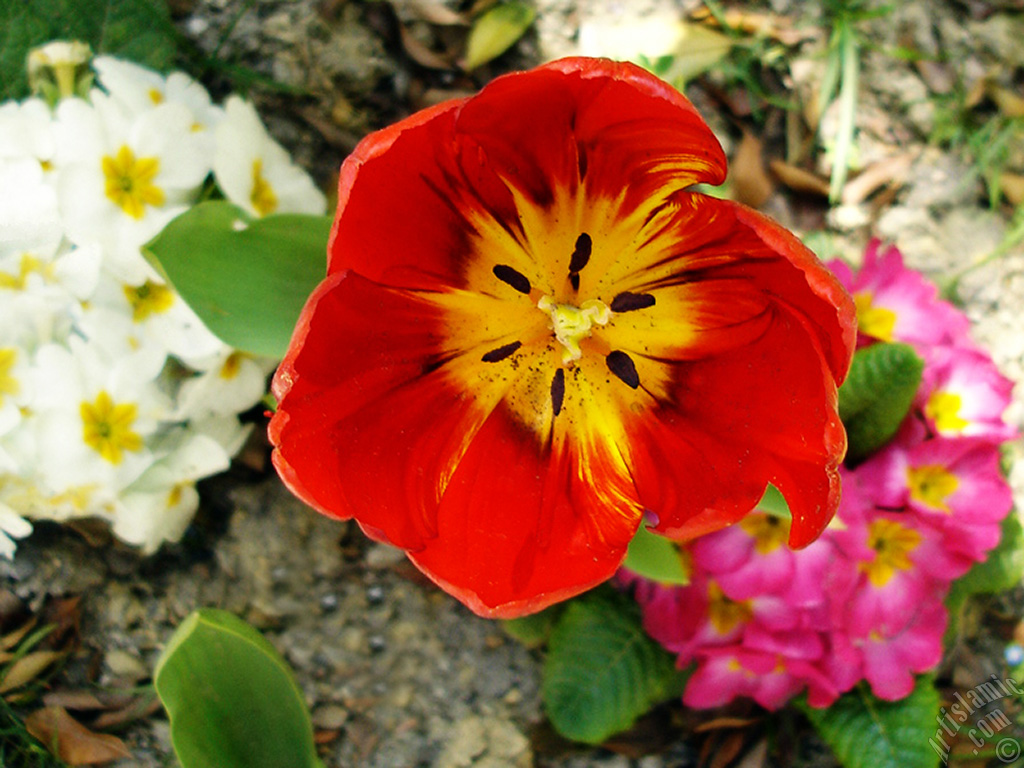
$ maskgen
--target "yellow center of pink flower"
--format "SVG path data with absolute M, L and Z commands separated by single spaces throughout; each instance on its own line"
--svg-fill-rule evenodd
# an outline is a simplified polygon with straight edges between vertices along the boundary
M 882 307 L 874 307 L 873 302 L 874 296 L 870 291 L 854 293 L 854 298 L 857 311 L 858 327 L 861 333 L 868 335 L 883 341 L 892 341 L 897 316 L 892 310 Z
M 868 530 L 868 547 L 876 552 L 873 561 L 861 563 L 860 567 L 867 575 L 872 585 L 879 588 L 885 586 L 898 570 L 910 570 L 913 564 L 909 556 L 921 542 L 921 534 L 916 530 L 891 520 L 880 518 L 871 523 Z
M 934 422 L 937 429 L 941 432 L 960 432 L 971 423 L 959 415 L 962 404 L 961 395 L 951 392 L 936 390 L 929 398 L 924 408 L 925 415 Z
M 753 610 L 750 601 L 735 601 L 725 595 L 718 584 L 714 581 L 708 581 L 708 615 L 713 627 L 721 635 L 726 635 L 738 626 L 749 621 L 753 615 Z
M 908 468 L 907 473 L 908 484 L 911 498 L 916 501 L 929 507 L 949 513 L 948 498 L 957 490 L 959 483 L 958 477 L 940 465 L 924 465 Z
M 776 550 L 787 541 L 789 533 L 788 526 L 784 520 L 776 516 L 760 513 L 752 513 L 739 522 L 740 528 L 756 540 L 754 546 L 757 553 L 763 555 Z

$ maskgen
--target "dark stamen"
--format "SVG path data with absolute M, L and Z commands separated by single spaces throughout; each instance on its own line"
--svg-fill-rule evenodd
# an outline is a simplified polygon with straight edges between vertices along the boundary
M 500 264 L 493 267 L 493 274 L 500 280 L 519 292 L 525 294 L 529 294 L 531 289 L 531 284 L 527 277 L 510 266 Z
M 589 234 L 583 232 L 577 239 L 574 250 L 571 257 L 569 268 L 570 273 L 576 273 L 582 270 L 586 265 L 590 258 L 592 250 L 592 240 Z
M 482 361 L 487 362 L 497 362 L 508 357 L 517 351 L 521 345 L 521 341 L 515 341 L 492 350 L 486 353 L 482 357 Z
M 656 301 L 654 295 L 646 293 L 636 293 L 624 292 L 617 295 L 613 300 L 610 307 L 613 312 L 627 312 L 646 308 L 655 305 Z
M 555 416 L 558 416 L 561 410 L 565 393 L 565 388 L 564 369 L 558 367 L 551 384 L 551 393 L 553 412 Z
M 622 381 L 630 387 L 636 389 L 639 385 L 639 377 L 633 360 L 624 352 L 616 350 L 608 354 L 606 358 L 606 363 L 610 371 Z
M 580 284 L 580 276 L 578 272 L 570 273 L 569 278 L 570 283 L 574 291 L 578 291 Z

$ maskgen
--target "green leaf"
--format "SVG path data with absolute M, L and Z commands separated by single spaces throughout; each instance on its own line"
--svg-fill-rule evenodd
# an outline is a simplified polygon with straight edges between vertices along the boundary
M 938 765 L 940 752 L 928 742 L 935 737 L 940 703 L 932 675 L 919 676 L 912 694 L 897 702 L 887 702 L 874 697 L 862 683 L 824 710 L 801 705 L 802 710 L 845 768 L 934 768 Z
M 332 223 L 331 217 L 290 214 L 273 215 L 254 220 L 237 207 L 225 201 L 207 201 L 196 206 L 170 222 L 158 236 L 143 248 L 148 259 L 160 270 L 214 334 L 232 346 L 245 351 L 276 358 L 282 358 L 303 305 L 325 273 L 326 245 Z
M 22 98 L 28 94 L 25 61 L 30 49 L 55 39 L 78 40 L 90 45 L 94 53 L 112 54 L 164 71 L 171 65 L 175 52 L 174 29 L 165 0 L 6 0 L 0 3 L 0 100 Z
M 910 408 L 920 384 L 924 363 L 911 346 L 900 343 L 882 343 L 863 348 L 854 355 L 849 375 L 839 391 L 839 413 L 847 431 L 849 444 L 848 455 L 852 461 L 861 460 L 887 443 L 895 434 Z
M 471 71 L 502 54 L 521 38 L 536 17 L 536 9 L 526 3 L 518 2 L 504 2 L 491 8 L 474 21 L 467 40 L 465 57 L 462 66 L 467 71 Z
M 190 614 L 172 636 L 157 665 L 154 680 L 156 690 L 170 717 L 172 742 L 182 768 L 322 768 L 315 749 L 312 726 L 302 693 L 287 665 L 271 644 L 247 623 L 224 610 L 205 608 Z
M 646 578 L 666 584 L 684 585 L 689 583 L 689 575 L 677 543 L 665 537 L 652 532 L 642 524 L 629 545 L 623 566 Z
M 655 704 L 681 694 L 686 678 L 675 666 L 674 658 L 643 631 L 639 608 L 633 600 L 609 588 L 600 588 L 570 602 L 550 636 L 548 653 L 543 666 L 542 696 L 548 717 L 557 731 L 569 739 L 595 744 L 629 727 Z
M 1016 587 L 1024 577 L 1024 532 L 1018 514 L 1014 510 L 1002 521 L 1001 528 L 1002 532 L 999 544 L 989 553 L 984 561 L 976 564 L 963 576 L 953 582 L 948 600 L 957 600 L 972 594 L 1002 592 Z
M 551 606 L 537 613 L 512 619 L 503 620 L 501 624 L 504 631 L 511 637 L 529 648 L 538 647 L 546 643 L 564 608 L 565 603 L 560 603 Z

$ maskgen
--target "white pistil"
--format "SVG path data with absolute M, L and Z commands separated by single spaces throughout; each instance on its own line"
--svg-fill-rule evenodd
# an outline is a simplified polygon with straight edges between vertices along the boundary
M 548 313 L 551 319 L 551 326 L 556 338 L 563 345 L 562 361 L 564 365 L 580 359 L 582 355 L 580 342 L 591 335 L 593 324 L 606 325 L 611 317 L 611 311 L 605 303 L 596 299 L 587 300 L 578 307 L 568 304 L 556 304 L 549 296 L 543 296 L 537 305 L 540 310 Z

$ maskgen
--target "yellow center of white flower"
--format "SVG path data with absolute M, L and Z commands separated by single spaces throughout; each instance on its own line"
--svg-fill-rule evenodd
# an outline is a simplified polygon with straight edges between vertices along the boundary
M 133 403 L 115 404 L 107 391 L 101 391 L 93 404 L 85 401 L 80 404 L 80 413 L 83 424 L 83 439 L 87 446 L 99 453 L 101 457 L 112 464 L 117 465 L 122 461 L 124 451 L 140 451 L 143 446 L 143 439 L 133 428 L 138 412 L 137 405 Z
M 139 219 L 143 217 L 147 205 L 158 206 L 164 203 L 165 195 L 162 189 L 154 185 L 153 181 L 159 172 L 160 166 L 158 158 L 152 157 L 137 158 L 127 145 L 123 145 L 114 157 L 107 155 L 102 158 L 102 168 L 105 179 L 105 192 L 107 197 L 132 218 Z
M 925 415 L 934 422 L 937 429 L 941 432 L 959 432 L 969 425 L 969 421 L 962 418 L 959 414 L 962 404 L 962 397 L 958 394 L 939 390 L 932 393 L 924 408 Z
M 262 173 L 262 160 L 258 158 L 253 161 L 252 176 L 252 188 L 250 196 L 250 201 L 260 216 L 265 216 L 275 211 L 278 206 L 278 199 L 272 187 Z
M 606 325 L 611 317 L 611 311 L 607 305 L 598 299 L 585 300 L 579 307 L 568 304 L 556 304 L 549 296 L 543 296 L 538 303 L 538 308 L 550 315 L 553 330 L 557 341 L 563 346 L 562 363 L 566 364 L 579 360 L 582 356 L 580 342 L 591 335 L 593 325 Z
M 50 283 L 56 279 L 54 265 L 50 262 L 45 262 L 29 253 L 23 253 L 20 260 L 18 275 L 13 275 L 6 272 L 0 272 L 0 288 L 15 290 L 25 290 L 29 276 L 36 273 L 46 282 Z
M 123 289 L 126 297 L 132 309 L 132 315 L 134 323 L 141 323 L 153 315 L 162 313 L 170 309 L 174 303 L 174 294 L 170 288 L 147 280 L 143 285 L 137 287 L 126 284 Z
M 955 492 L 959 484 L 958 478 L 941 465 L 923 465 L 918 467 L 910 467 L 907 471 L 907 476 L 910 495 L 913 500 L 944 512 L 949 513 L 950 509 L 947 503 L 948 497 Z
M 860 567 L 874 587 L 884 587 L 898 570 L 909 570 L 914 566 L 908 555 L 920 544 L 922 537 L 918 531 L 894 521 L 882 518 L 874 521 L 870 524 L 868 532 L 868 547 L 876 552 L 873 561 L 861 563 Z
M 873 294 L 869 292 L 857 292 L 854 297 L 857 313 L 859 331 L 865 334 L 884 341 L 891 341 L 897 317 L 893 310 L 873 306 Z
M 243 353 L 237 351 L 230 354 L 221 367 L 219 371 L 219 375 L 222 379 L 231 380 L 237 377 L 240 371 L 244 357 Z
M 12 396 L 17 395 L 20 391 L 20 383 L 12 374 L 13 369 L 17 360 L 18 348 L 9 347 L 7 348 L 0 348 L 0 407 L 3 407 L 5 396 Z

